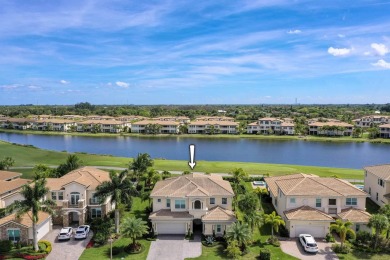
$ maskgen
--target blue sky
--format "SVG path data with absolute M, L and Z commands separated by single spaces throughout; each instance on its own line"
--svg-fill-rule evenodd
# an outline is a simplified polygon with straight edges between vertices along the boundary
M 86 101 L 97 104 L 292 104 L 296 97 L 301 104 L 370 103 L 385 103 L 390 101 L 390 1 L 361 0 L 325 1 L 275 0 L 271 1 L 253 0 L 199 1 L 183 0 L 135 1 L 102 0 L 96 1 L 84 0 L 46 1 L 2 0 L 0 7 L 0 105 L 21 104 L 72 104 Z

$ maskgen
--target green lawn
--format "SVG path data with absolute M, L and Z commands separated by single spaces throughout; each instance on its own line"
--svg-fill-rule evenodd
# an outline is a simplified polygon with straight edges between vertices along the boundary
M 99 247 L 93 247 L 85 250 L 79 259 L 91 260 L 90 259 L 98 260 L 99 259 L 109 259 L 109 255 L 110 245 L 109 244 Z M 135 216 L 138 218 L 142 218 L 146 220 L 148 216 L 145 211 L 148 202 L 141 202 L 141 198 L 134 198 L 132 209 L 130 212 L 126 212 L 122 217 L 131 216 Z M 138 241 L 143 245 L 145 249 L 142 253 L 138 254 L 132 254 L 130 255 L 123 251 L 120 254 L 113 256 L 113 259 L 128 259 L 143 260 L 147 258 L 147 257 L 151 242 L 145 239 L 139 239 Z M 129 238 L 121 238 L 113 243 L 113 247 L 122 247 L 126 246 L 131 243 Z
M 379 254 L 367 253 L 355 250 L 353 250 L 352 253 L 350 253 L 345 255 L 341 254 L 337 254 L 339 258 L 339 259 L 348 260 L 361 260 L 365 259 L 370 260 L 386 260 L 390 259 L 390 258 L 389 254 Z
M 367 198 L 366 201 L 366 211 L 371 214 L 377 214 L 380 208 L 378 205 L 369 198 Z
M 258 174 L 281 175 L 295 173 L 312 173 L 323 177 L 328 176 L 336 175 L 341 178 L 350 179 L 363 179 L 363 170 L 340 168 L 321 167 L 280 164 L 251 163 L 243 162 L 226 162 L 204 161 L 197 161 L 195 171 L 220 173 L 229 172 L 235 168 L 242 168 L 250 174 Z M 15 166 L 33 166 L 37 164 L 58 165 L 66 160 L 67 153 L 63 152 L 58 152 L 11 144 L 6 142 L 0 141 L 0 154 L 3 156 L 9 156 L 15 159 Z M 76 153 L 83 161 L 85 165 L 98 166 L 126 167 L 131 159 L 131 158 L 108 156 L 82 153 Z M 188 161 L 170 160 L 155 160 L 154 168 L 158 170 L 179 171 L 189 170 Z M 31 177 L 31 171 L 27 170 L 21 170 L 26 174 L 26 178 Z

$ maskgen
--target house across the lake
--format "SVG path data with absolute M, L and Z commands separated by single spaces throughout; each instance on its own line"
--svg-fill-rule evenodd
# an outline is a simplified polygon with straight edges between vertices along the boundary
M 193 173 L 193 174 L 170 178 L 157 182 L 150 196 L 153 200 L 153 211 L 149 217 L 152 223 L 154 231 L 158 234 L 185 234 L 189 232 L 200 232 L 206 235 L 210 235 L 223 236 L 227 228 L 237 220 L 232 209 L 232 202 L 234 195 L 232 188 L 229 182 L 224 180 L 218 175 L 206 175 Z

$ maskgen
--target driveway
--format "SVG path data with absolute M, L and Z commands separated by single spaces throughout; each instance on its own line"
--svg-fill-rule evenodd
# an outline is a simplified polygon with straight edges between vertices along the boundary
M 57 237 L 62 227 L 57 226 L 53 226 L 53 230 L 48 233 L 42 240 L 49 240 L 52 244 L 52 251 L 45 260 L 56 260 L 60 259 L 65 260 L 74 260 L 79 258 L 85 249 L 87 245 L 92 237 L 92 230 L 89 234 L 88 238 L 84 240 L 75 240 L 72 238 L 68 241 L 57 241 Z
M 195 236 L 195 239 L 192 241 L 185 240 L 183 235 L 159 235 L 157 240 L 152 242 L 148 253 L 147 260 L 182 260 L 186 258 L 191 258 L 200 256 L 202 254 L 201 245 L 201 240 L 200 236 Z
M 331 250 L 331 247 L 332 243 L 328 243 L 316 240 L 319 250 L 317 254 L 311 254 L 304 251 L 298 239 L 293 239 L 292 237 L 292 239 L 285 241 L 280 241 L 282 251 L 288 254 L 304 260 L 306 259 L 317 260 L 317 259 L 334 260 L 339 259 L 335 253 Z

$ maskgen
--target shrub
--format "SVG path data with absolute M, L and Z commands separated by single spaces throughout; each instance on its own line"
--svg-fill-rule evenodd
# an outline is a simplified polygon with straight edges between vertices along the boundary
M 9 240 L 3 240 L 1 241 L 0 242 L 0 253 L 5 253 L 11 251 L 13 243 L 12 245 L 12 242 Z
M 356 237 L 354 243 L 354 244 L 359 246 L 360 245 L 369 245 L 373 240 L 373 236 L 370 232 L 366 231 L 359 231 L 356 233 Z
M 209 245 L 213 245 L 213 244 L 215 241 L 214 237 L 210 236 L 207 236 L 205 239 L 206 244 Z
M 102 233 L 96 233 L 94 236 L 94 241 L 96 246 L 100 246 L 106 244 L 108 237 Z
M 351 252 L 351 248 L 348 244 L 344 244 L 342 248 L 340 244 L 333 244 L 332 246 L 332 250 L 336 253 L 347 254 Z
M 48 254 L 52 251 L 52 246 L 50 241 L 44 240 L 40 240 L 38 244 L 42 244 L 45 246 L 41 248 L 44 248 L 44 251 L 47 255 Z
M 330 242 L 334 243 L 335 241 L 335 239 L 332 234 L 328 233 L 327 233 L 325 238 L 326 242 Z
M 272 237 L 272 236 L 268 238 L 267 241 L 268 244 L 272 244 L 273 246 L 280 247 L 280 241 L 276 238 L 278 237 Z
M 270 253 L 269 249 L 262 249 L 261 248 L 260 253 L 259 259 L 262 260 L 270 260 L 271 258 L 271 251 Z

